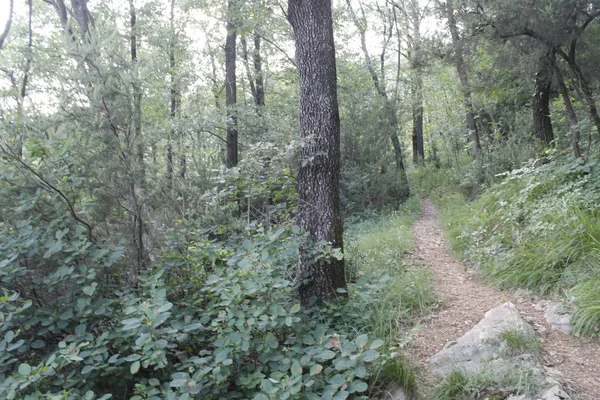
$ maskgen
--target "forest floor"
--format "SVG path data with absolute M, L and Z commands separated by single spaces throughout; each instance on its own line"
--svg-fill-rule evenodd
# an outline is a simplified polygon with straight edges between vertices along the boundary
M 551 329 L 544 317 L 544 312 L 535 307 L 541 299 L 521 291 L 501 291 L 486 285 L 467 263 L 458 261 L 446 242 L 434 205 L 427 199 L 421 199 L 422 216 L 414 225 L 416 246 L 414 252 L 408 256 L 408 264 L 420 265 L 429 269 L 436 286 L 436 294 L 440 302 L 438 307 L 430 314 L 419 321 L 421 327 L 407 346 L 407 353 L 413 364 L 417 366 L 425 380 L 431 382 L 432 376 L 428 361 L 431 356 L 440 351 L 447 342 L 459 338 L 481 320 L 487 311 L 509 301 L 515 305 L 523 317 L 537 330 L 544 349 L 542 359 L 544 365 L 560 372 L 565 389 L 573 393 L 579 399 L 600 399 L 600 344 L 597 339 L 576 338 Z

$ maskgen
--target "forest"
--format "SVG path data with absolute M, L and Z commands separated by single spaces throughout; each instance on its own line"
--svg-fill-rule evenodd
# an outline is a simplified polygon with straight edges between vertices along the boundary
M 445 306 L 412 231 L 429 198 L 436 207 L 451 249 L 491 288 L 520 291 L 562 302 L 572 316 L 571 338 L 597 342 L 600 328 L 600 115 L 596 104 L 600 91 L 600 5 L 593 1 L 567 0 L 1 0 L 0 11 L 0 399 L 393 399 L 525 399 L 537 383 L 511 383 L 509 391 L 490 380 L 428 381 L 406 350 L 425 318 Z M 390 387 L 401 388 L 405 397 L 389 397 Z

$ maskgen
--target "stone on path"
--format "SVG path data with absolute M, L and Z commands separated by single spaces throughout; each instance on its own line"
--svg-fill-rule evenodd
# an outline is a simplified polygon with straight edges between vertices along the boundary
M 552 330 L 556 330 L 561 332 L 567 335 L 569 335 L 571 331 L 571 316 L 566 312 L 565 307 L 562 303 L 552 302 L 544 300 L 540 302 L 536 305 L 536 309 L 544 311 L 544 317 L 550 326 Z
M 506 376 L 515 371 L 523 371 L 545 383 L 545 387 L 542 392 L 533 396 L 519 395 L 513 395 L 507 400 L 567 400 L 571 398 L 562 389 L 559 382 L 550 377 L 534 355 L 527 354 L 511 357 L 506 355 L 506 343 L 499 338 L 503 332 L 516 331 L 532 337 L 535 336 L 535 330 L 521 316 L 515 306 L 510 302 L 506 302 L 501 306 L 488 311 L 482 320 L 460 338 L 447 344 L 444 348 L 430 359 L 433 371 L 443 375 L 453 370 L 457 370 L 467 374 L 486 371 L 499 378 Z
M 480 322 L 456 341 L 449 342 L 443 349 L 431 358 L 434 371 L 442 374 L 454 369 L 470 372 L 475 372 L 481 368 L 482 363 L 499 357 L 504 345 L 498 338 L 501 333 L 508 331 L 518 331 L 531 336 L 535 335 L 533 328 L 522 318 L 514 305 L 507 301 L 501 306 L 488 311 Z

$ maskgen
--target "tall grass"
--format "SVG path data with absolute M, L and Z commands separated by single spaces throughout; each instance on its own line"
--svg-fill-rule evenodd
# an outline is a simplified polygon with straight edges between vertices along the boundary
M 371 337 L 383 339 L 389 347 L 396 347 L 408 337 L 407 330 L 416 315 L 425 311 L 434 300 L 431 279 L 424 269 L 412 269 L 404 263 L 403 258 L 413 247 L 412 225 L 419 216 L 419 201 L 415 198 L 409 198 L 398 210 L 380 215 L 371 215 L 368 219 L 351 224 L 346 230 L 345 253 L 349 274 L 349 299 L 347 312 L 341 317 L 354 329 Z M 389 360 L 379 372 L 380 383 L 392 380 L 409 392 L 415 388 L 415 377 L 407 362 L 400 355 L 396 358 Z
M 384 215 L 374 216 L 365 221 L 355 223 L 346 230 L 345 251 L 351 283 L 350 290 L 355 286 L 367 285 L 369 290 L 355 291 L 352 303 L 362 318 L 368 318 L 365 324 L 356 325 L 391 344 L 395 343 L 403 334 L 403 327 L 410 322 L 413 316 L 424 311 L 433 301 L 432 282 L 426 270 L 407 267 L 403 260 L 404 256 L 413 249 L 413 240 L 412 225 L 419 215 L 419 201 L 415 198 L 411 198 L 398 210 Z
M 437 201 L 453 245 L 465 258 L 469 260 L 492 282 L 501 287 L 524 287 L 544 294 L 567 295 L 568 299 L 577 309 L 574 318 L 574 334 L 596 334 L 600 321 L 600 287 L 599 283 L 600 257 L 600 179 L 596 160 L 586 162 L 558 158 L 545 163 L 531 162 L 520 169 L 507 174 L 502 182 L 490 188 L 471 204 L 457 196 L 447 197 Z

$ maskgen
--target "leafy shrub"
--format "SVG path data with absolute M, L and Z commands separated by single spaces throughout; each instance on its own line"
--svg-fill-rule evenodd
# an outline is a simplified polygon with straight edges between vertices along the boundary
M 193 252 L 195 261 L 188 259 L 181 274 L 168 274 L 176 270 L 170 263 L 177 259 L 166 254 L 156 263 L 157 272 L 141 273 L 136 287 L 130 287 L 112 276 L 118 271 L 123 252 L 115 245 L 90 242 L 85 231 L 70 219 L 60 218 L 66 214 L 63 207 L 57 205 L 55 219 L 50 221 L 27 219 L 17 226 L 2 230 L 2 287 L 14 289 L 0 299 L 0 398 L 37 398 L 88 399 L 130 396 L 134 399 L 237 398 L 322 398 L 360 398 L 369 388 L 369 365 L 384 361 L 380 348 L 384 342 L 345 328 L 334 315 L 347 313 L 347 306 L 332 304 L 331 309 L 314 308 L 302 309 L 297 301 L 295 276 L 288 266 L 293 265 L 302 239 L 297 228 L 265 232 L 258 229 L 246 237 L 237 237 L 236 248 L 200 241 Z M 36 280 L 27 281 L 34 285 L 28 290 L 19 290 L 30 275 L 43 273 L 43 286 L 36 287 Z
M 408 198 L 410 193 L 407 184 L 403 182 L 400 174 L 393 171 L 384 172 L 371 165 L 371 169 L 360 167 L 351 167 L 342 169 L 341 192 L 341 202 L 344 207 L 344 213 L 348 215 L 355 213 L 362 213 L 366 211 L 376 211 L 388 209 L 397 209 L 401 203 Z

